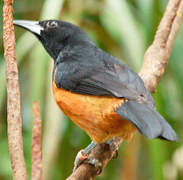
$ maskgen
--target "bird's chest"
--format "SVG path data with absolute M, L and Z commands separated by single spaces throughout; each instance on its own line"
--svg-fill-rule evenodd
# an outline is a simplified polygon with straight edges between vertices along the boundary
M 128 126 L 129 122 L 118 116 L 115 112 L 115 111 L 124 101 L 123 99 L 119 99 L 115 98 L 99 96 L 83 95 L 75 93 L 59 88 L 57 88 L 55 83 L 53 80 L 53 93 L 56 101 L 58 105 L 62 110 L 66 116 L 67 116 L 75 123 L 88 133 L 89 136 L 96 142 L 102 142 L 115 136 L 119 135 L 125 128 L 128 129 L 129 127 Z

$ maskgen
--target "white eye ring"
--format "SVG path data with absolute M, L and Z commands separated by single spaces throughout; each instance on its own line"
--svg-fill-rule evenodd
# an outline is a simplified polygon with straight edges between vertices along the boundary
M 58 23 L 55 21 L 51 21 L 50 23 L 50 20 L 47 24 L 47 27 L 50 28 L 54 28 L 58 26 Z

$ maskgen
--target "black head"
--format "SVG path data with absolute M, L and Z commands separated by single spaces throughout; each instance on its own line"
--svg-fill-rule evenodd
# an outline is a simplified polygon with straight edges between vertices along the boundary
M 58 57 L 59 53 L 64 47 L 73 45 L 81 42 L 82 41 L 91 41 L 87 35 L 77 26 L 67 22 L 55 20 L 37 21 L 17 20 L 15 20 L 13 24 L 24 28 L 31 32 L 38 37 L 38 38 L 42 43 L 45 48 L 52 58 L 56 59 Z

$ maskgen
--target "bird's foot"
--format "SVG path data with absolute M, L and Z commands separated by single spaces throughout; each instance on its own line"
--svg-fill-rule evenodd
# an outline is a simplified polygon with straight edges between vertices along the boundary
M 93 141 L 86 147 L 86 148 L 79 151 L 76 157 L 74 162 L 74 166 L 73 171 L 75 171 L 79 166 L 80 165 L 86 160 L 86 162 L 89 162 L 87 163 L 92 164 L 92 160 L 91 162 L 89 158 L 88 160 L 88 156 L 91 151 L 96 145 Z
M 88 159 L 89 154 L 91 151 L 96 145 L 93 141 L 84 149 L 79 151 L 76 157 L 74 162 L 74 166 L 73 171 L 74 171 L 84 162 L 88 163 L 88 164 L 92 165 L 98 169 L 98 174 L 100 174 L 102 170 L 102 166 L 101 161 L 100 163 L 97 159 L 91 158 L 93 159 L 89 158 Z M 107 140 L 105 143 L 109 145 L 111 150 L 113 150 L 114 151 L 113 158 L 117 158 L 118 154 L 118 150 L 119 146 L 117 142 L 116 143 L 116 138 L 114 138 L 110 140 Z
M 86 154 L 85 155 L 84 150 L 80 150 L 77 155 L 75 159 L 74 164 L 73 172 L 84 162 L 89 164 L 95 167 L 95 169 L 96 167 L 98 171 L 97 174 L 100 174 L 102 171 L 102 166 L 101 161 L 100 163 L 97 159 L 91 158 L 93 159 L 89 158 L 88 159 L 88 154 Z
M 74 166 L 73 171 L 75 171 L 79 166 L 82 162 L 88 158 L 88 154 L 85 154 L 83 149 L 79 151 L 76 157 L 74 162 Z

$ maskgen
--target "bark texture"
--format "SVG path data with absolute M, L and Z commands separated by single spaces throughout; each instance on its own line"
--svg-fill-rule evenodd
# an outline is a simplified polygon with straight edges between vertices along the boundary
M 26 169 L 25 165 L 23 149 L 22 136 L 22 122 L 21 115 L 20 98 L 19 81 L 17 65 L 16 58 L 15 48 L 16 44 L 15 43 L 15 39 L 13 21 L 13 0 L 4 0 L 3 13 L 3 31 L 4 51 L 4 55 L 6 62 L 6 72 L 7 92 L 8 100 L 7 104 L 7 108 L 8 118 L 7 117 L 8 125 L 8 142 L 11 161 L 11 164 L 13 172 L 13 179 L 16 180 L 26 180 L 27 178 Z

